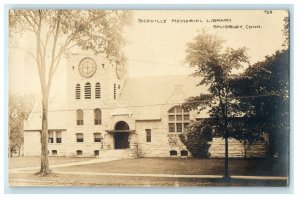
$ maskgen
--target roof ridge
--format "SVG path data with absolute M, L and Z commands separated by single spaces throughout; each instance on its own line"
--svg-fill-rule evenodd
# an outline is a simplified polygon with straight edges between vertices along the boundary
M 165 78 L 180 77 L 178 76 L 183 77 L 191 77 L 190 74 L 177 74 L 175 75 L 163 75 L 159 76 L 161 75 L 155 76 L 145 76 L 131 77 L 127 77 L 128 80 L 133 79 L 149 78 Z

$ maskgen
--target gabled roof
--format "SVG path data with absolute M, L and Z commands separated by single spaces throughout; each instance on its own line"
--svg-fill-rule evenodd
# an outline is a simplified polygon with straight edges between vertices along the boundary
M 190 96 L 196 96 L 207 91 L 205 86 L 195 86 L 200 82 L 199 78 L 185 75 L 176 75 L 174 76 L 163 76 L 147 77 L 131 78 L 127 79 L 122 90 L 120 97 L 122 99 L 126 99 L 131 106 L 147 106 L 165 104 L 169 99 L 172 95 L 176 87 L 181 87 L 184 95 L 188 98 Z
M 57 98 L 59 97 L 53 97 L 55 98 L 50 98 L 49 102 L 48 113 L 48 126 L 49 130 L 53 130 L 58 129 L 63 130 L 67 128 L 67 125 L 68 119 L 63 119 L 69 116 L 68 108 L 67 104 L 67 100 L 63 97 Z M 24 123 L 24 130 L 26 131 L 41 130 L 42 126 L 42 102 L 40 101 L 35 104 L 35 105 L 30 115 L 26 121 Z
M 207 91 L 205 86 L 195 86 L 200 82 L 199 78 L 187 76 L 188 75 L 178 75 L 174 76 L 163 76 L 147 77 L 131 78 L 127 79 L 122 90 L 120 97 L 121 99 L 126 100 L 128 105 L 136 109 L 135 114 L 135 120 L 161 120 L 161 112 L 165 104 L 166 105 L 170 106 L 180 103 L 184 102 L 184 100 L 191 96 L 196 96 Z

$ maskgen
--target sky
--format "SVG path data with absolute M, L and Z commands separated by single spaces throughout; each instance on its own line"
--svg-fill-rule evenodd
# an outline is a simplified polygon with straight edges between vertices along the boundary
M 186 11 L 182 10 L 166 11 L 140 10 L 138 11 L 133 11 L 133 20 L 131 25 L 126 27 L 124 31 L 124 35 L 127 41 L 124 51 L 127 59 L 128 77 L 134 77 L 157 76 L 167 75 L 190 74 L 196 68 L 190 68 L 185 62 L 185 52 L 187 43 L 192 41 L 194 37 L 204 29 L 208 33 L 216 34 L 225 41 L 224 46 L 234 48 L 246 47 L 251 64 L 263 60 L 266 55 L 272 55 L 276 50 L 283 49 L 282 44 L 284 39 L 282 35 L 283 20 L 287 15 L 287 11 L 273 10 L 271 14 L 261 10 L 255 11 L 251 10 L 235 11 L 231 10 L 221 11 L 204 10 Z M 9 91 L 12 93 L 31 93 L 38 94 L 40 91 L 40 87 L 36 65 L 30 56 L 20 49 L 9 48 Z M 54 95 L 64 91 L 66 80 L 66 63 L 63 59 L 53 81 L 53 85 L 57 90 L 53 91 Z M 32 36 L 25 36 L 20 40 L 14 40 L 14 42 L 19 43 L 21 48 L 29 48 L 29 50 L 33 50 Z M 240 28 L 232 29 L 225 28 L 229 26 L 234 26 Z M 248 28 L 252 26 L 257 28 Z

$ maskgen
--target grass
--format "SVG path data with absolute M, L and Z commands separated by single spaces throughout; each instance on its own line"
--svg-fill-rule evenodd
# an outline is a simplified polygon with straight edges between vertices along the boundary
M 98 172 L 103 173 L 107 172 L 112 173 L 130 173 L 153 174 L 158 174 L 199 175 L 222 175 L 224 170 L 224 159 L 214 159 L 174 158 L 140 158 L 138 159 L 125 159 L 102 163 L 76 166 L 53 169 L 66 172 L 75 172 L 79 171 L 86 172 Z M 264 176 L 288 176 L 287 166 L 278 161 L 278 159 L 229 159 L 229 171 L 230 175 Z
M 16 173 L 9 173 L 9 179 L 10 185 L 17 186 L 287 186 L 287 181 L 282 180 L 234 179 L 227 181 L 220 179 L 181 178 L 150 177 L 128 176 L 109 176 L 87 175 L 83 172 L 112 173 L 128 173 L 151 174 L 175 174 L 192 175 L 196 174 L 205 175 L 223 175 L 224 159 L 205 159 L 183 158 L 139 158 L 137 159 L 123 159 L 114 161 L 83 165 L 72 166 L 61 168 L 54 168 L 52 175 L 45 177 L 41 177 L 30 172 Z M 277 159 L 229 159 L 229 175 L 267 176 L 288 176 L 288 167 L 287 162 L 283 163 Z M 10 158 L 10 168 L 39 166 L 39 157 L 22 157 L 20 158 Z M 49 161 L 51 165 L 73 162 L 95 159 L 96 158 L 86 158 L 50 157 Z M 84 173 L 74 175 L 67 172 L 75 172 Z M 64 173 L 57 173 L 58 171 Z

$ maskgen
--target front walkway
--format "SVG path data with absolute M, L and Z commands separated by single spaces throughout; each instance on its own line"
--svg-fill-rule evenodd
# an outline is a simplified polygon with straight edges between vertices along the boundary
M 121 158 L 100 158 L 96 159 L 84 161 L 75 162 L 67 163 L 52 165 L 50 165 L 50 169 L 57 168 L 67 167 L 74 166 L 82 165 L 95 164 L 99 163 L 108 162 L 116 160 L 118 160 Z M 36 166 L 34 167 L 17 168 L 9 169 L 10 174 L 11 173 L 15 173 L 26 172 L 33 170 L 39 170 L 40 168 L 40 166 Z

